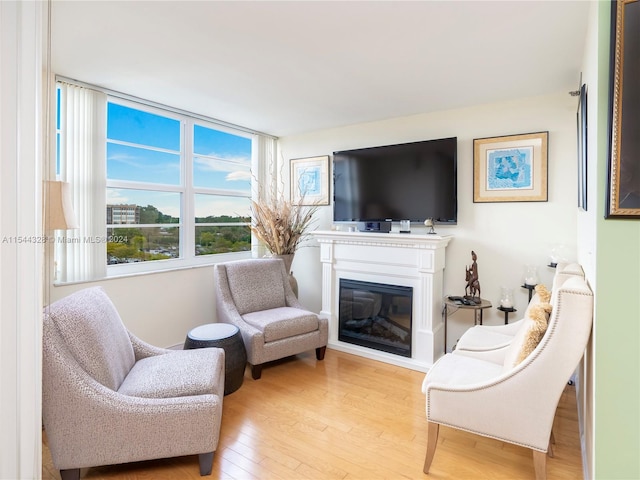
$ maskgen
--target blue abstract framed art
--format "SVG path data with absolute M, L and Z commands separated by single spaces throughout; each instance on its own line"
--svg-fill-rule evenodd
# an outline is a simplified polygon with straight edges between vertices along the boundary
M 539 132 L 526 134 L 474 139 L 474 203 L 491 202 L 525 202 L 548 201 L 547 185 L 548 143 L 548 132 Z
M 291 185 L 291 202 L 298 205 L 329 205 L 329 190 L 328 177 L 329 155 L 323 156 L 295 159 L 290 160 L 291 169 L 290 173 Z

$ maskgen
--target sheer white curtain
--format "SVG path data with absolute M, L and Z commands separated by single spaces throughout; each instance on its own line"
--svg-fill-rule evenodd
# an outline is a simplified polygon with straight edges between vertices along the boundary
M 272 198 L 276 198 L 278 194 L 277 163 L 277 139 L 264 135 L 257 135 L 253 148 L 253 155 L 252 170 L 253 174 L 252 189 L 252 200 L 257 201 L 265 201 Z M 259 258 L 264 256 L 267 252 L 266 248 L 252 233 L 252 248 L 253 256 Z
M 80 228 L 66 231 L 55 240 L 56 283 L 78 282 L 93 280 L 104 277 L 106 273 L 106 112 L 107 98 L 106 94 L 83 87 L 60 82 L 60 115 L 60 180 L 69 182 L 72 190 L 73 205 Z
M 277 163 L 277 140 L 272 137 L 264 135 L 257 135 L 257 148 L 254 148 L 256 158 L 253 163 L 252 167 L 254 183 L 253 186 L 253 198 L 263 200 L 270 198 L 278 194 Z

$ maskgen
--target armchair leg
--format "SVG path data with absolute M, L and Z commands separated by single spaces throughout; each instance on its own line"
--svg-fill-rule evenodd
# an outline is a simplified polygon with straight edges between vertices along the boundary
M 62 480 L 79 480 L 80 478 L 80 468 L 77 468 L 73 469 L 68 469 L 60 470 L 60 475 Z
M 261 378 L 262 368 L 262 364 L 258 365 L 251 365 L 251 371 L 252 377 L 255 381 L 256 380 Z
M 533 457 L 535 474 L 536 480 L 546 480 L 547 476 L 546 475 L 546 458 L 547 456 L 545 452 L 541 452 L 533 449 Z
M 199 459 L 200 475 L 203 476 L 211 475 L 212 469 L 213 460 L 214 452 L 210 452 L 204 453 L 198 455 Z
M 320 361 L 324 359 L 325 354 L 326 350 L 326 346 L 324 346 L 322 347 L 316 348 L 316 357 L 318 361 Z
M 428 422 L 428 441 L 423 472 L 426 474 L 428 474 L 436 449 L 439 431 L 439 424 L 432 422 Z

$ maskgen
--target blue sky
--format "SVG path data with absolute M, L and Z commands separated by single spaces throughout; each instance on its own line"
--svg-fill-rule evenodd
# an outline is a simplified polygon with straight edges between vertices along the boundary
M 107 138 L 112 141 L 137 144 L 136 146 L 107 142 L 107 175 L 109 179 L 162 184 L 177 186 L 181 184 L 180 167 L 181 120 L 145 112 L 114 103 L 108 103 Z M 196 124 L 193 128 L 193 178 L 194 186 L 207 189 L 223 189 L 250 194 L 251 139 L 212 129 Z M 142 205 L 153 205 L 165 214 L 178 216 L 180 211 L 179 195 L 173 193 L 126 189 L 107 189 L 107 203 L 128 203 Z M 196 216 L 221 215 L 248 215 L 248 200 L 243 198 L 196 195 L 194 207 Z

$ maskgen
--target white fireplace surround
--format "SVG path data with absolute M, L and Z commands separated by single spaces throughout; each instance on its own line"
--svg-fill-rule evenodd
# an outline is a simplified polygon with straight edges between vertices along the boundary
M 329 318 L 329 347 L 338 350 L 420 371 L 427 371 L 444 352 L 444 328 L 442 316 L 443 300 L 443 273 L 445 265 L 445 250 L 452 237 L 437 235 L 328 231 L 314 231 L 313 235 L 320 245 L 320 259 L 322 263 L 322 314 Z M 411 358 L 401 356 L 344 342 L 338 340 L 339 283 L 341 278 L 375 283 L 413 287 L 413 305 Z

